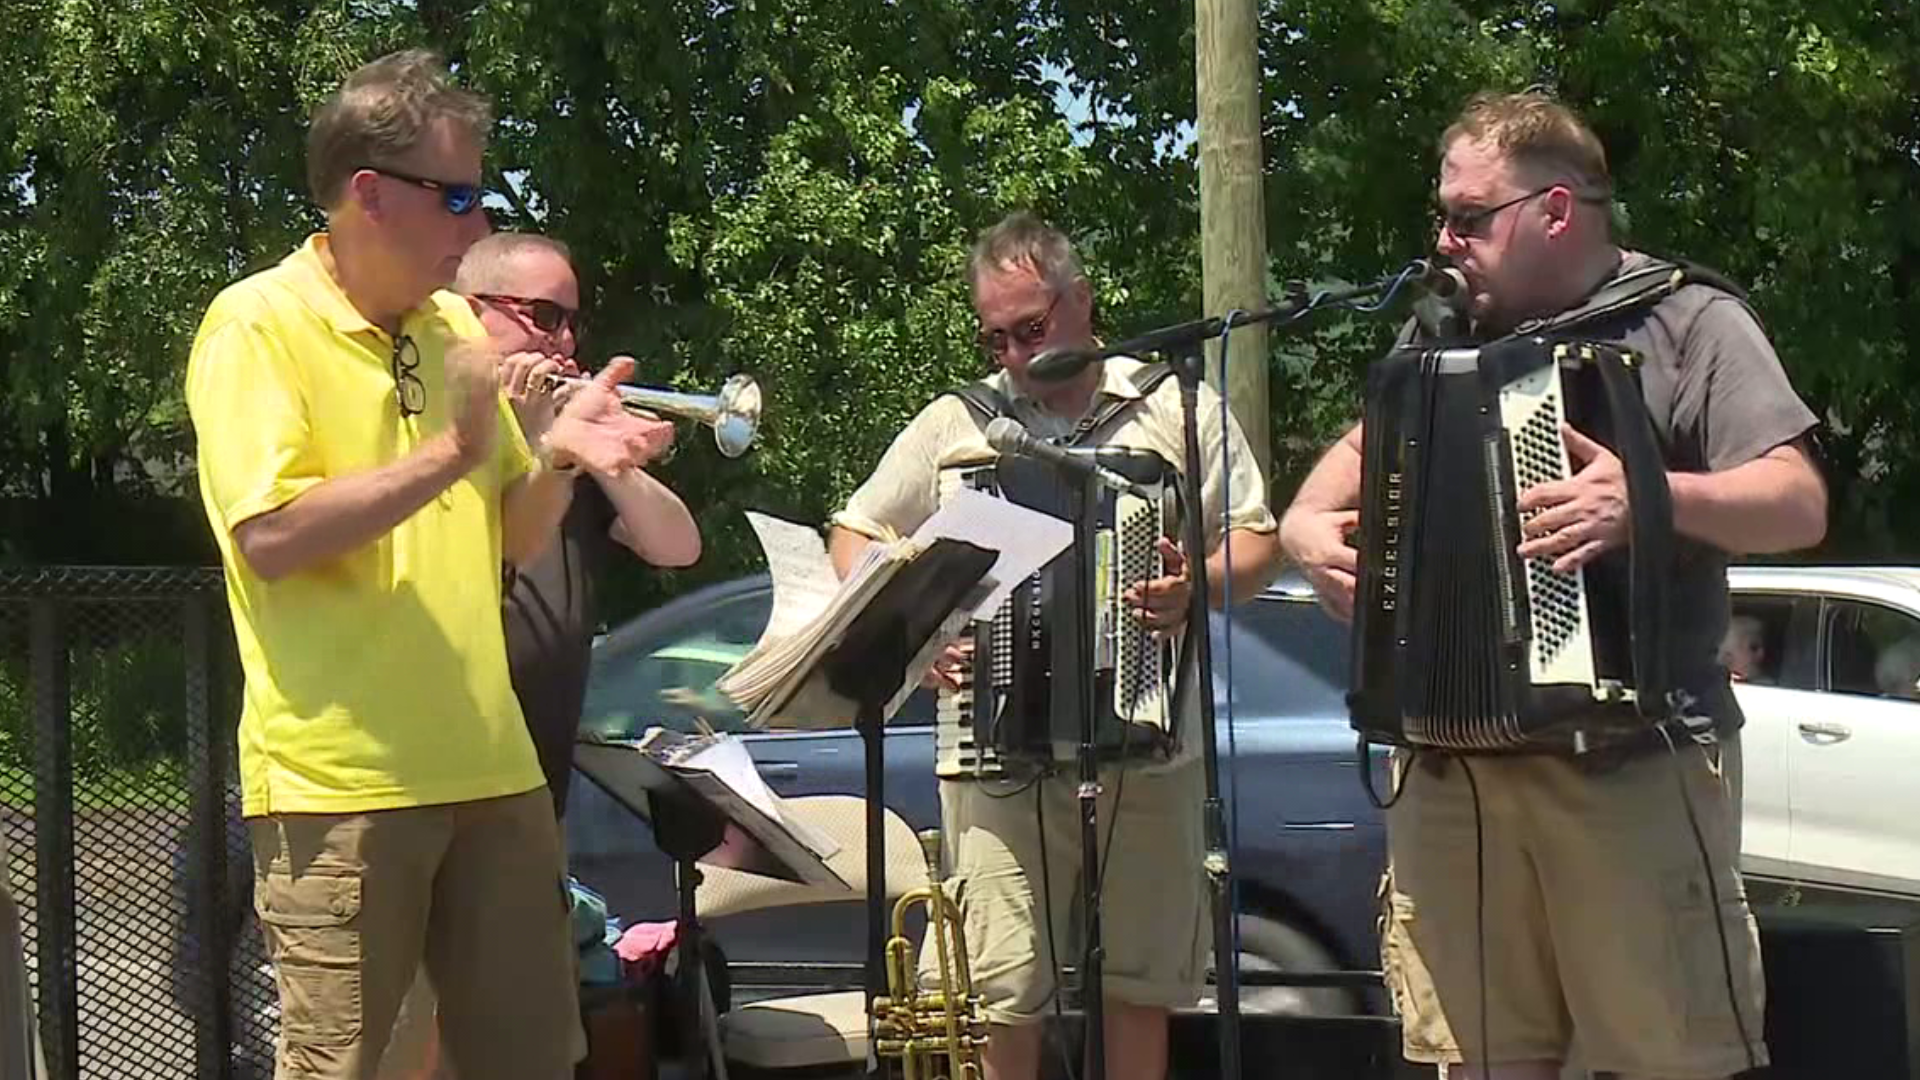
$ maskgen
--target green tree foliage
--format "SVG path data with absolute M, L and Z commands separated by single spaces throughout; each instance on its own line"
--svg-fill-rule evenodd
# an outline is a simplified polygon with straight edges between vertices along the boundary
M 304 197 L 302 133 L 310 107 L 357 63 L 401 44 L 433 44 L 498 105 L 499 225 L 547 230 L 574 245 L 591 302 L 587 355 L 634 354 L 644 383 L 705 393 L 736 369 L 759 376 L 769 395 L 763 447 L 726 462 L 691 428 L 666 475 L 702 514 L 713 553 L 692 576 L 725 577 L 755 564 L 737 510 L 751 506 L 817 521 L 861 478 L 903 420 L 937 391 L 982 370 L 962 278 L 968 238 L 1009 208 L 1034 207 L 1083 239 L 1109 340 L 1199 313 L 1191 9 L 1137 0 L 825 0 L 807 4 L 746 0 L 200 2 L 11 0 L 0 56 L 14 76 L 0 86 L 0 494 L 31 500 L 32 515 L 0 516 L 0 559 L 165 561 L 209 555 L 191 484 L 179 377 L 199 310 L 224 282 L 281 257 L 320 221 Z M 1888 554 L 1920 505 L 1912 349 L 1920 328 L 1913 193 L 1920 143 L 1920 24 L 1912 6 L 1776 0 L 1573 0 L 1552 4 L 1438 0 L 1263 3 L 1268 214 L 1274 283 L 1369 280 L 1429 248 L 1435 137 L 1472 89 L 1546 83 L 1588 112 L 1611 149 L 1630 242 L 1709 263 L 1748 283 L 1800 387 L 1834 426 L 1828 437 L 1841 499 L 1835 551 Z M 1395 318 L 1327 315 L 1273 336 L 1276 502 L 1354 411 L 1358 373 L 1386 342 Z M 688 581 L 635 574 L 629 604 Z

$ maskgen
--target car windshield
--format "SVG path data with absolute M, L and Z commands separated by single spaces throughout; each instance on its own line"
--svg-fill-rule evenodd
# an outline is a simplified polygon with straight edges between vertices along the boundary
M 772 593 L 764 583 L 695 608 L 679 611 L 649 627 L 647 615 L 597 645 L 583 714 L 583 728 L 604 737 L 634 737 L 654 724 L 681 731 L 743 731 L 746 716 L 714 687 L 717 680 L 754 646 L 769 617 Z M 1234 712 L 1243 717 L 1344 715 L 1348 665 L 1346 631 L 1310 601 L 1269 596 L 1235 607 L 1231 648 Z M 922 689 L 908 699 L 896 724 L 932 724 L 935 705 L 934 693 Z M 1215 695 L 1229 660 L 1223 617 L 1214 616 Z

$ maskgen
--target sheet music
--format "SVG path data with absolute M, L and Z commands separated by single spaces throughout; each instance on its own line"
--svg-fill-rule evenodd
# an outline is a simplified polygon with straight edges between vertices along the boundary
M 957 491 L 914 533 L 914 540 L 925 546 L 942 537 L 965 541 L 999 553 L 986 578 L 992 587 L 968 613 L 970 617 L 989 620 L 1014 587 L 1066 550 L 1074 540 L 1072 523 L 968 487 Z
M 787 830 L 824 860 L 839 852 L 839 845 L 831 839 L 782 813 L 782 799 L 768 787 L 759 773 L 748 748 L 732 735 L 686 736 L 657 727 L 647 730 L 639 746 L 666 766 L 681 770 L 699 770 L 710 774 L 729 791 Z
M 773 586 L 773 606 L 763 639 L 778 639 L 794 635 L 824 612 L 841 586 L 818 530 L 755 512 L 747 511 L 746 517 L 757 535 L 765 552 Z

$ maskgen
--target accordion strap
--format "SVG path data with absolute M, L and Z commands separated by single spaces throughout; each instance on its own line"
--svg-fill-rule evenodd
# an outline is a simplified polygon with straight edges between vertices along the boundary
M 1075 445 L 1103 427 L 1123 412 L 1147 399 L 1163 381 L 1173 373 L 1171 366 L 1163 362 L 1153 362 L 1142 366 L 1128 378 L 1139 396 L 1134 398 L 1106 396 L 1060 441 L 1063 445 Z M 1011 414 L 1012 404 L 1005 394 L 984 379 L 944 392 L 959 398 L 984 422 Z
M 1595 364 L 1611 415 L 1615 418 L 1616 452 L 1621 461 L 1629 492 L 1630 534 L 1629 551 L 1633 666 L 1635 675 L 1637 708 L 1643 717 L 1657 722 L 1675 718 L 1676 702 L 1670 698 L 1669 649 L 1669 582 L 1673 556 L 1673 510 L 1664 460 L 1639 388 L 1622 352 L 1611 349 L 1590 350 L 1585 358 Z
M 1626 312 L 1655 304 L 1690 284 L 1704 285 L 1725 293 L 1746 304 L 1747 294 L 1734 282 L 1710 268 L 1679 260 L 1653 259 L 1648 264 L 1617 275 L 1603 283 L 1587 300 L 1574 308 L 1552 317 L 1522 323 L 1512 331 L 1514 336 L 1554 335 Z

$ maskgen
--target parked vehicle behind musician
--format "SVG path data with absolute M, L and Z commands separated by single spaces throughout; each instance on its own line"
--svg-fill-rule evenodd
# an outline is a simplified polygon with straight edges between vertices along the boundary
M 1347 667 L 1346 629 L 1321 611 L 1303 582 L 1291 576 L 1214 620 L 1215 692 L 1221 718 L 1222 784 L 1237 821 L 1235 857 L 1244 971 L 1353 972 L 1353 983 L 1339 987 L 1243 986 L 1243 1012 L 1288 1015 L 1349 1015 L 1384 1012 L 1385 1001 L 1360 975 L 1376 966 L 1375 898 L 1384 858 L 1384 827 L 1361 786 L 1344 699 Z M 757 642 L 771 609 L 771 580 L 759 575 L 711 585 L 637 617 L 598 642 L 582 726 L 594 736 L 631 739 L 656 724 L 687 733 L 709 727 L 741 737 L 766 781 L 781 797 L 864 793 L 862 742 L 852 729 L 793 732 L 755 732 L 711 684 Z M 717 920 L 708 925 L 735 970 L 734 1001 L 857 981 L 864 958 L 864 898 L 850 893 L 845 902 L 766 910 Z M 670 866 L 653 845 L 647 826 L 591 783 L 577 783 L 566 827 L 573 872 L 608 898 L 610 909 L 630 919 L 662 918 L 675 907 Z M 910 697 L 886 735 L 887 803 L 916 829 L 939 826 L 939 801 L 933 775 L 935 694 L 926 688 Z M 1166 865 L 1164 880 L 1200 870 Z M 1231 693 L 1227 677 L 1229 624 L 1231 628 Z

